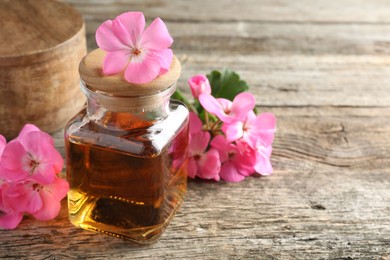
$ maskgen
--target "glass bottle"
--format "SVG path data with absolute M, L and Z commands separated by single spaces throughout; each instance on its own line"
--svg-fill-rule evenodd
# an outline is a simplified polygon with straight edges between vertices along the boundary
M 148 244 L 158 239 L 181 204 L 186 191 L 187 177 L 188 111 L 184 105 L 177 101 L 170 101 L 170 97 L 175 90 L 175 83 L 169 86 L 157 82 L 157 89 L 150 82 L 151 87 L 147 94 L 133 94 L 140 92 L 136 85 L 120 93 L 107 92 L 110 86 L 104 85 L 105 91 L 100 91 L 96 79 L 92 80 L 80 67 L 82 82 L 81 87 L 87 98 L 87 106 L 68 123 L 65 130 L 65 137 L 67 164 L 67 177 L 71 187 L 68 196 L 69 219 L 73 224 L 84 229 L 100 232 L 117 237 L 124 238 L 140 244 Z M 107 79 L 98 73 L 97 77 L 103 81 Z M 115 86 L 115 81 L 106 82 Z

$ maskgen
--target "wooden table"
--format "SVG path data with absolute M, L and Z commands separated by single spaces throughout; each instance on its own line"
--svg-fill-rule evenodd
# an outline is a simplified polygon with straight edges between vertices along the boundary
M 119 0 L 65 0 L 79 9 L 86 19 L 89 50 L 95 48 L 94 32 L 102 21 L 129 10 L 142 10 L 149 22 L 158 15 L 165 20 L 175 40 L 174 51 L 184 64 L 179 87 L 189 95 L 186 80 L 192 75 L 226 67 L 236 70 L 247 80 L 256 96 L 259 111 L 271 111 L 278 117 L 277 130 L 272 161 L 275 171 L 271 177 L 257 178 L 251 177 L 238 184 L 190 181 L 185 203 L 160 240 L 151 246 L 137 247 L 119 239 L 78 229 L 71 225 L 67 218 L 67 209 L 65 200 L 59 218 L 49 222 L 39 222 L 27 217 L 15 231 L 0 231 L 0 258 L 61 259 L 65 258 L 112 259 L 126 258 L 159 259 L 390 259 L 390 2 L 382 0 L 315 0 L 292 1 L 288 0 L 200 0 L 196 1 L 162 0 L 131 1 Z M 62 132 L 55 135 L 58 149 L 63 153 Z

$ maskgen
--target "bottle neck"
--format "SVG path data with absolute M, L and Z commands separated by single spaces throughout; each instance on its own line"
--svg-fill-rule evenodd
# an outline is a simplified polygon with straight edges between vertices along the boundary
M 162 91 L 148 95 L 137 96 L 113 95 L 109 93 L 98 91 L 92 91 L 81 81 L 81 88 L 87 98 L 87 116 L 96 123 L 104 127 L 127 128 L 125 129 L 134 128 L 142 123 L 147 124 L 151 124 L 155 121 L 166 117 L 169 113 L 169 104 L 171 95 L 173 94 L 176 88 L 175 84 Z

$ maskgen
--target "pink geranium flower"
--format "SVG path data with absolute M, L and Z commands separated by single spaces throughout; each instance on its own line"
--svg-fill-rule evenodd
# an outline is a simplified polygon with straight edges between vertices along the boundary
M 194 113 L 190 113 L 190 133 L 189 154 L 188 171 L 188 175 L 190 178 L 194 178 L 197 176 L 204 179 L 212 179 L 217 181 L 220 179 L 218 174 L 221 166 L 219 158 L 219 153 L 215 149 L 211 149 L 206 152 L 207 147 L 210 140 L 210 133 L 202 131 L 202 124 L 200 119 Z
M 200 118 L 194 112 L 190 112 L 189 115 L 189 129 L 190 135 L 193 134 L 195 134 L 201 131 L 202 129 L 202 122 Z
M 272 147 L 271 145 L 267 146 L 264 146 L 261 141 L 258 141 L 256 145 L 256 162 L 254 166 L 254 170 L 258 173 L 262 175 L 268 175 L 272 174 L 273 170 L 273 168 L 271 164 L 270 158 L 272 151 Z
M 47 134 L 28 125 L 22 130 L 20 135 L 14 140 L 8 143 L 5 147 L 2 154 L 0 164 L 0 178 L 1 178 L 11 181 L 20 181 L 29 178 L 41 183 L 51 183 L 54 179 L 55 175 L 60 172 L 63 166 L 63 160 L 61 156 L 54 147 L 54 143 L 52 137 Z
M 1 158 L 2 153 L 6 145 L 6 138 L 5 140 L 4 136 L 0 135 L 0 158 Z
M 198 98 L 200 94 L 205 94 L 210 95 L 211 93 L 211 87 L 208 78 L 204 75 L 200 74 L 192 77 L 188 80 L 188 84 L 189 84 L 192 94 L 194 98 Z
M 239 121 L 229 124 L 224 124 L 222 127 L 222 131 L 226 134 L 227 141 L 231 142 L 242 138 L 254 149 L 259 138 L 265 146 L 271 145 L 273 141 L 276 128 L 276 120 L 275 116 L 271 113 L 264 113 L 257 116 L 251 109 L 243 121 Z
M 217 116 L 222 122 L 227 123 L 231 123 L 243 120 L 246 116 L 248 112 L 254 109 L 255 105 L 255 99 L 252 93 L 244 92 L 239 94 L 234 98 L 233 102 L 229 100 L 222 98 L 215 99 L 212 95 L 202 94 L 199 96 L 199 100 L 202 106 L 210 113 Z
M 223 180 L 230 182 L 237 182 L 242 181 L 245 177 L 250 175 L 254 172 L 254 168 L 256 161 L 255 149 L 253 149 L 245 143 L 240 143 L 236 145 L 227 141 L 223 135 L 217 135 L 211 142 L 211 146 L 216 149 L 219 153 L 220 159 L 222 166 L 220 171 L 220 175 Z
M 69 189 L 69 185 L 68 182 L 56 176 L 51 184 L 42 184 L 32 180 L 19 183 L 9 188 L 9 192 L 16 194 L 8 199 L 8 203 L 12 205 L 12 209 L 17 212 L 25 212 L 33 215 L 36 219 L 44 221 L 55 218 L 58 214 L 61 206 L 60 202 L 66 195 Z
M 21 221 L 23 217 L 23 213 L 21 213 L 12 209 L 7 201 L 7 193 L 9 185 L 7 181 L 0 177 L 0 228 L 11 229 L 17 228 L 16 227 Z M 4 149 L 6 145 L 6 140 L 1 134 L 0 137 L 0 159 L 1 157 Z M 0 173 L 2 171 L 1 167 L 0 169 Z
M 0 228 L 9 229 L 13 229 L 17 227 L 21 221 L 23 217 L 23 213 L 18 211 L 11 208 L 9 203 L 7 200 L 10 195 L 12 199 L 12 197 L 19 196 L 19 194 L 12 194 L 8 191 L 9 183 L 7 183 L 0 179 Z
M 63 160 L 60 154 L 55 150 L 53 139 L 34 125 L 28 124 L 23 128 L 18 137 L 7 144 L 4 138 L 0 135 L 0 228 L 15 229 L 22 219 L 24 214 L 27 213 L 32 215 L 39 220 L 50 220 L 57 216 L 61 206 L 60 202 L 66 195 L 69 189 L 69 183 L 56 175 L 61 172 L 63 165 Z
M 160 18 L 156 18 L 145 31 L 145 18 L 142 12 L 128 12 L 120 15 L 113 20 L 107 20 L 96 30 L 96 40 L 99 47 L 107 52 L 103 65 L 103 73 L 107 75 L 116 74 L 125 70 L 124 77 L 128 82 L 140 84 L 150 82 L 158 76 L 165 73 L 169 70 L 173 55 L 172 50 L 169 48 L 173 42 L 166 26 Z

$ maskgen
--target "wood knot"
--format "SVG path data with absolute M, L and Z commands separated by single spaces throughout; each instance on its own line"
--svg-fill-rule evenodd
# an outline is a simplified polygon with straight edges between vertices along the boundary
M 311 201 L 310 202 L 310 206 L 312 209 L 319 210 L 326 210 L 326 207 L 318 203 Z

